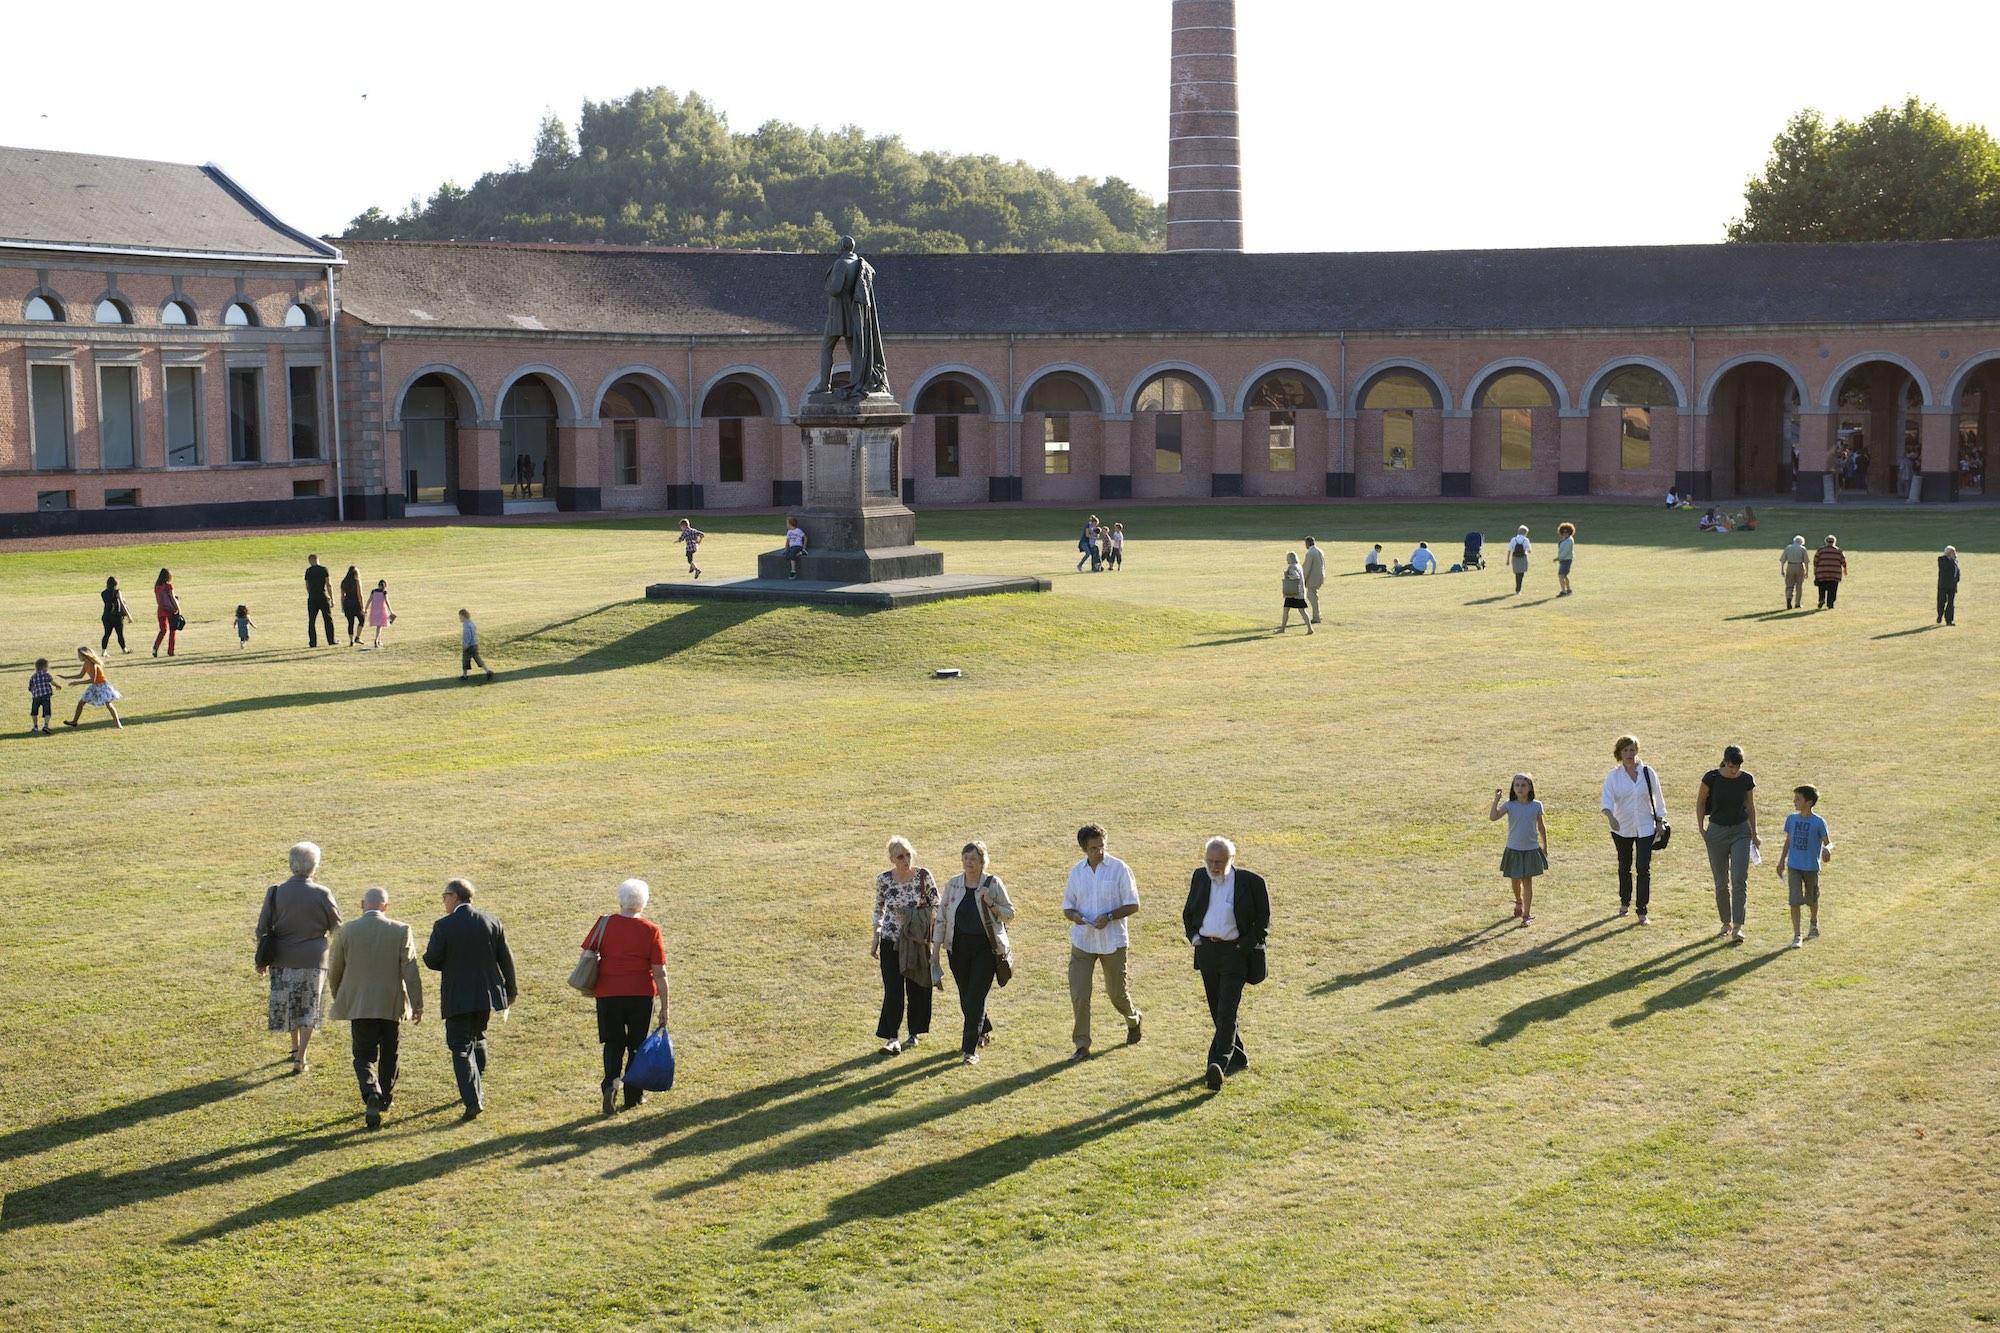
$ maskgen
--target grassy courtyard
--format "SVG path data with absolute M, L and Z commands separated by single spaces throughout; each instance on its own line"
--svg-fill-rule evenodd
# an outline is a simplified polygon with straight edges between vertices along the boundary
M 2000 986 L 2000 817 L 1994 810 L 2000 512 L 1772 509 L 1756 534 L 1699 535 L 1687 513 L 1536 506 L 1132 509 L 1125 571 L 1075 575 L 1071 513 L 926 513 L 920 527 L 956 571 L 1049 573 L 1056 591 L 875 613 L 646 604 L 640 589 L 683 568 L 662 523 L 350 531 L 0 555 L 0 657 L 14 697 L 0 737 L 0 1324 L 12 1330 L 798 1328 L 1958 1328 L 2000 1321 Z M 250 966 L 252 918 L 296 839 L 315 839 L 345 912 L 375 883 L 424 935 L 444 878 L 464 873 L 508 928 L 525 989 L 511 1023 L 495 1026 L 488 1115 L 462 1127 L 436 1014 L 404 1032 L 404 1076 L 387 1126 L 364 1132 L 340 1024 L 320 1035 L 310 1075 L 292 1079 Z M 938 997 L 935 1047 L 880 1056 L 867 922 L 885 838 L 900 831 L 942 880 L 968 837 L 986 839 L 1019 907 L 1016 981 L 993 1000 L 998 1039 L 976 1069 L 955 1064 L 956 997 Z M 680 1086 L 636 1112 L 600 1118 L 591 1006 L 562 985 L 582 934 L 625 876 L 648 878 L 668 944 Z M 1273 886 L 1272 978 L 1245 1001 L 1252 1068 L 1215 1097 L 1199 1084 L 1207 1021 L 1177 914 L 1209 833 L 1228 833 Z M 1099 991 L 1100 1055 L 1068 1068 L 1061 883 L 1081 821 L 1100 820 L 1140 881 L 1132 988 L 1148 1019 L 1144 1044 L 1119 1049 Z M 1728 740 L 1746 747 L 1767 829 L 1744 946 L 1717 943 L 1694 786 Z M 136 614 L 133 656 L 110 660 L 128 727 L 26 736 L 28 664 L 96 641 L 97 588 L 116 573 Z M 1613 736 L 1633 730 L 1662 775 L 1679 838 L 1656 864 L 1654 925 L 1616 919 L 1614 859 L 1596 806 Z M 309 550 L 389 584 L 399 617 L 379 653 L 304 647 L 300 573 Z M 1774 865 L 1788 790 L 1816 781 L 1838 850 L 1825 878 L 1825 937 L 1794 953 Z M 1518 768 L 1536 775 L 1554 842 L 1533 928 L 1512 930 L 1487 799 Z M 1518 521 L 1534 526 L 1535 566 L 1521 598 L 1504 570 L 1413 580 L 1352 574 L 1370 540 L 1401 556 L 1424 537 L 1450 561 L 1470 526 L 1498 547 Z M 1834 613 L 1782 615 L 1777 548 L 1835 530 L 1855 569 Z M 1309 530 L 1330 546 L 1324 632 L 1274 637 L 1283 556 Z M 151 575 L 168 564 L 192 622 L 179 660 L 149 659 Z M 748 573 L 770 522 L 715 518 L 701 558 L 711 577 Z M 1935 554 L 1949 540 L 1967 564 L 1959 626 L 1930 629 Z M 473 610 L 498 682 L 457 682 L 458 607 Z M 1554 525 L 1581 524 L 1576 597 L 1554 601 Z M 242 653 L 228 621 L 242 601 L 259 627 Z

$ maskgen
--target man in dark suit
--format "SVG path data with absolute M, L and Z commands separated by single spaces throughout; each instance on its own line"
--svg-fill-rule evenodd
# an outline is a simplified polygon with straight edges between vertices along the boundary
M 1226 1078 L 1249 1064 L 1237 1024 L 1244 985 L 1260 983 L 1266 974 L 1264 948 L 1270 921 L 1270 904 L 1264 878 L 1235 864 L 1236 846 L 1226 838 L 1214 837 L 1204 847 L 1204 866 L 1194 871 L 1183 913 L 1184 931 L 1194 951 L 1194 966 L 1201 974 L 1215 1032 L 1208 1054 L 1207 1084 L 1218 1091 Z
M 308 599 L 308 624 L 309 646 L 318 647 L 318 622 L 323 619 L 328 647 L 335 646 L 334 632 L 329 589 L 330 571 L 320 564 L 318 554 L 309 554 L 305 577 Z
M 464 1108 L 462 1120 L 473 1120 L 483 1111 L 482 1077 L 487 1063 L 485 1034 L 493 1010 L 507 1011 L 517 995 L 516 971 L 501 923 L 471 907 L 475 887 L 465 879 L 452 879 L 442 893 L 446 914 L 434 924 L 424 955 L 425 967 L 440 972 L 439 1011 L 444 1019 L 446 1039 Z

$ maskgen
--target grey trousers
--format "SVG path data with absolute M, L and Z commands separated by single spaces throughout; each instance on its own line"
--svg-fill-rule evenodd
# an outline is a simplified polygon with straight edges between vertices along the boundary
M 1320 604 L 1320 586 L 1308 584 L 1306 594 L 1313 623 L 1320 623 L 1321 619 Z
M 1745 920 L 1750 847 L 1750 834 L 1748 821 L 1732 825 L 1719 824 L 1711 820 L 1703 831 L 1713 880 L 1718 916 L 1723 926 L 1741 926 Z

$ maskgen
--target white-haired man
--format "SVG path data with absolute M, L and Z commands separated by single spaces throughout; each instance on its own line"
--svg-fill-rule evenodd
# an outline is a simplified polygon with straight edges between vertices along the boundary
M 342 920 L 332 892 L 312 879 L 322 859 L 318 845 L 302 841 L 289 849 L 290 878 L 268 889 L 256 925 L 258 976 L 269 975 L 268 1030 L 291 1033 L 293 1074 L 308 1072 L 307 1049 L 313 1032 L 320 1024 L 328 936 Z
M 331 1018 L 350 1022 L 353 1064 L 364 1105 L 367 1128 L 379 1129 L 382 1113 L 391 1106 L 398 1065 L 400 1022 L 421 1022 L 423 1006 L 421 974 L 414 951 L 411 926 L 386 916 L 388 893 L 380 887 L 369 887 L 362 896 L 362 915 L 343 926 L 333 939 L 328 961 L 328 980 L 333 999 Z
M 1265 975 L 1265 947 L 1271 912 L 1265 879 L 1235 864 L 1236 846 L 1220 835 L 1209 839 L 1204 848 L 1204 865 L 1194 870 L 1183 914 L 1184 931 L 1194 951 L 1194 966 L 1201 974 L 1215 1032 L 1208 1051 L 1206 1079 L 1209 1087 L 1219 1091 L 1225 1078 L 1249 1064 L 1237 1022 L 1244 985 L 1261 983 Z
M 493 1010 L 505 1014 L 519 994 L 514 963 L 500 921 L 471 907 L 475 890 L 469 879 L 455 878 L 446 883 L 442 896 L 445 914 L 434 923 L 423 959 L 425 966 L 439 973 L 439 1008 L 464 1110 L 461 1120 L 475 1120 L 484 1110 L 483 1077 L 487 1064 L 486 1033 Z

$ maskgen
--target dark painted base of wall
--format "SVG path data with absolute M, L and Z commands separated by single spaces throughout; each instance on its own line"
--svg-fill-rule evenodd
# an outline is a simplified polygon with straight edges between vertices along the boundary
M 1241 497 L 1243 493 L 1243 478 L 1241 473 L 1211 473 L 1211 497 Z
M 1681 470 L 1676 472 L 1675 487 L 1682 498 L 1702 502 L 1713 499 L 1713 486 L 1710 472 Z
M 557 490 L 557 509 L 562 512 L 594 512 L 602 509 L 601 489 L 597 487 L 573 487 L 559 486 Z
M 85 535 L 125 532 L 146 532 L 335 522 L 338 508 L 332 497 L 87 510 L 39 511 L 0 515 L 0 538 Z
M 1463 498 L 1472 496 L 1472 475 L 1468 472 L 1442 472 L 1440 480 L 1440 496 L 1452 498 Z
M 1558 496 L 1586 496 L 1590 494 L 1590 475 L 1587 471 L 1581 472 L 1573 472 L 1564 471 L 1558 473 Z
M 401 519 L 405 516 L 406 498 L 402 495 L 383 493 L 349 493 L 344 498 L 345 516 L 348 521 L 377 521 Z
M 469 490 L 461 488 L 457 493 L 457 503 L 460 514 L 475 516 L 497 516 L 503 514 L 505 497 L 503 490 Z
M 1022 479 L 1017 477 L 991 477 L 989 481 L 989 502 L 1017 502 L 1023 499 L 1023 486 Z
M 1325 493 L 1328 497 L 1339 498 L 1352 498 L 1357 494 L 1355 473 L 1347 472 L 1330 472 L 1325 476 Z
M 772 484 L 773 490 L 773 506 L 779 508 L 798 506 L 803 504 L 802 480 L 774 480 Z
M 1824 487 L 1823 478 L 1829 474 L 1822 471 L 1801 470 L 1795 475 L 1794 498 L 1802 503 L 1821 503 L 1824 497 Z
M 1130 499 L 1133 493 L 1131 476 L 1127 474 L 1101 474 L 1099 480 L 1099 492 L 1101 500 L 1119 500 Z
M 703 507 L 702 487 L 698 485 L 680 484 L 670 484 L 667 488 L 667 503 L 669 508 L 699 510 Z
M 1954 475 L 1950 473 L 1925 473 L 1920 474 L 1920 497 L 1923 502 L 1944 502 L 1954 499 Z
M 914 506 L 916 499 L 916 483 L 914 478 L 904 477 L 901 482 L 901 495 L 902 503 L 906 506 Z

